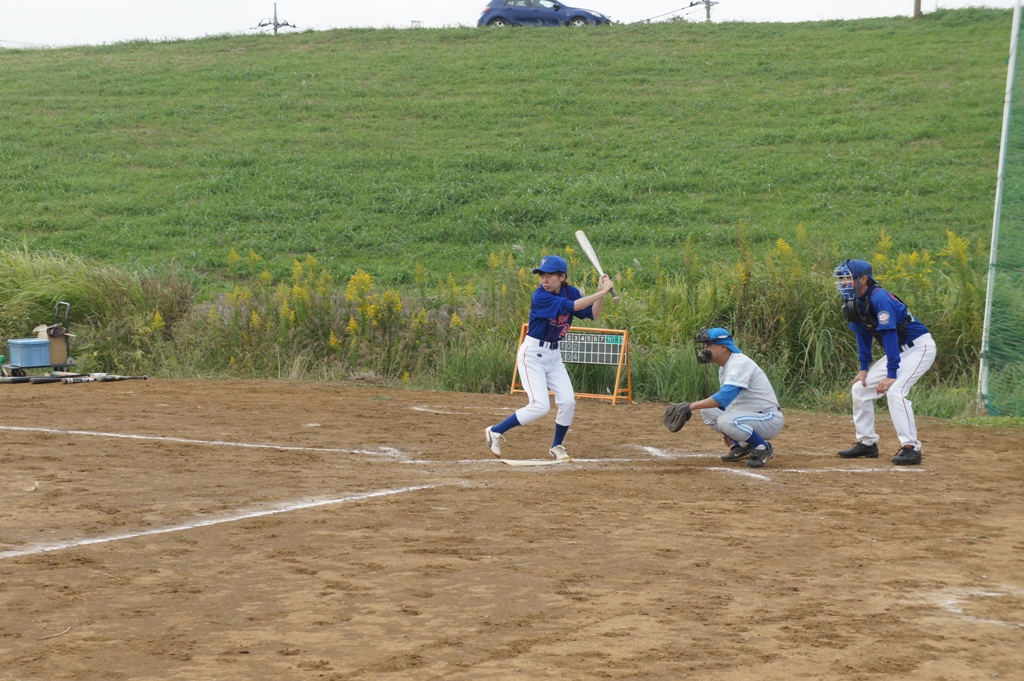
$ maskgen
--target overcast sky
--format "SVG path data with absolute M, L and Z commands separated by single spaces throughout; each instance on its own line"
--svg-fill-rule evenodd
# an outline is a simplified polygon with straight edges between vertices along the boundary
M 154 40 L 256 32 L 261 21 L 273 19 L 273 0 L 23 0 L 0 3 L 0 46 L 9 48 L 113 43 L 140 38 Z M 279 0 L 277 4 L 278 20 L 293 24 L 300 30 L 322 30 L 345 27 L 412 27 L 416 21 L 424 27 L 474 25 L 487 0 Z M 710 8 L 712 21 L 810 21 L 912 15 L 915 0 L 720 0 Z M 705 19 L 704 3 L 687 9 L 691 0 L 569 0 L 567 4 L 597 10 L 622 23 L 665 19 L 678 14 L 697 21 Z M 923 12 L 972 6 L 1012 8 L 1017 0 L 921 0 Z

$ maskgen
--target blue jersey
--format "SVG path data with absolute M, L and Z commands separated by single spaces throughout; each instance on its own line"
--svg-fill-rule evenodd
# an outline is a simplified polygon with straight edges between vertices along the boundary
M 573 315 L 579 318 L 594 319 L 591 306 L 578 311 L 574 311 L 574 302 L 584 296 L 575 286 L 563 283 L 558 294 L 553 294 L 538 286 L 532 297 L 527 336 L 546 342 L 558 342 L 570 328 Z
M 900 364 L 900 347 L 912 345 L 914 340 L 930 332 L 925 325 L 913 317 L 906 305 L 891 293 L 877 286 L 872 286 L 864 295 L 856 300 L 863 321 L 850 322 L 849 327 L 857 335 L 858 353 L 861 370 L 866 371 L 870 366 L 872 359 L 871 349 L 873 340 L 877 340 L 885 352 L 887 359 L 887 377 L 896 379 L 896 372 Z

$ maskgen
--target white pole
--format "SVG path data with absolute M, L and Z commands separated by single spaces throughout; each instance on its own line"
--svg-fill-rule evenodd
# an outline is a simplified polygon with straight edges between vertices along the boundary
M 1003 188 L 1007 141 L 1010 121 L 1012 88 L 1013 84 L 1021 18 L 1021 0 L 1017 0 L 1014 10 L 1006 86 L 1004 97 L 1004 108 L 997 176 L 997 182 L 989 263 L 988 277 L 980 356 L 978 400 L 980 406 L 984 407 L 988 396 L 988 362 L 986 361 L 989 347 L 992 306 L 992 300 L 995 282 L 997 248 L 1000 222 L 1002 192 Z

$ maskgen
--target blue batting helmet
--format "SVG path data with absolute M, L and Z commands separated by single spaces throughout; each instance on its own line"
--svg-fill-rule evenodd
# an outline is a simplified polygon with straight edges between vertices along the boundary
M 539 265 L 533 271 L 534 274 L 541 273 L 567 273 L 567 265 L 565 260 L 561 256 L 547 255 L 542 258 Z

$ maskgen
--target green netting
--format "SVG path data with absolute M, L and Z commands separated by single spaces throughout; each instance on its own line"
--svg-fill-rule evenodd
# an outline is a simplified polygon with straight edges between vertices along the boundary
M 987 394 L 981 395 L 990 414 L 1024 416 L 1024 61 L 1019 53 L 1024 45 L 1020 39 L 1020 29 L 1016 27 L 1018 35 L 1014 74 L 1011 86 L 1012 91 L 1006 146 L 994 266 L 994 285 L 990 295 L 991 308 L 987 350 L 984 355 L 987 372 Z

